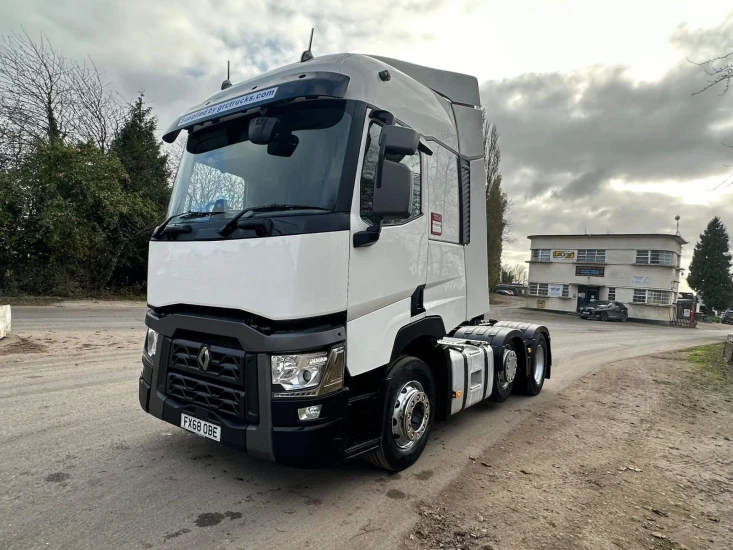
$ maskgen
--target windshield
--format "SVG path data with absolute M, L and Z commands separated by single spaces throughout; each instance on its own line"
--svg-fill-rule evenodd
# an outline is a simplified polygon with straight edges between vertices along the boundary
M 606 306 L 611 304 L 611 302 L 603 300 L 599 300 L 599 301 L 592 302 L 592 303 L 588 305 L 596 307 L 599 306 Z
M 231 218 L 241 209 L 274 205 L 298 205 L 333 211 L 336 205 L 346 153 L 351 119 L 342 102 L 296 104 L 267 114 L 278 117 L 280 132 L 284 137 L 284 143 L 275 142 L 265 145 L 254 144 L 248 140 L 249 116 L 193 133 L 189 136 L 174 185 L 168 215 L 172 216 L 186 212 L 207 212 L 218 215 L 216 219 Z M 188 220 L 187 222 L 206 221 L 207 216 Z

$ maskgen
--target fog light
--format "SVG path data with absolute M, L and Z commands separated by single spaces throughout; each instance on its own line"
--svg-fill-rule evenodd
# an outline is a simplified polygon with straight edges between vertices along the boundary
M 299 420 L 314 420 L 319 418 L 321 410 L 322 405 L 320 404 L 303 408 L 299 408 L 298 411 Z

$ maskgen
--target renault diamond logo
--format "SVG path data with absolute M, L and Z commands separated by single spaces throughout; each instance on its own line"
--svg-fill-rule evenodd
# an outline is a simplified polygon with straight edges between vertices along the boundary
M 197 361 L 202 370 L 206 371 L 208 368 L 210 360 L 210 354 L 208 346 L 203 346 L 197 356 Z

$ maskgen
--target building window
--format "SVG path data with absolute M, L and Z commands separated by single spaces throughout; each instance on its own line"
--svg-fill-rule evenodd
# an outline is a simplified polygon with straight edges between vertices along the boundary
M 550 249 L 531 249 L 531 261 L 542 262 L 550 262 L 551 251 Z
M 550 297 L 549 289 L 549 285 L 552 283 L 535 283 L 529 282 L 529 296 L 539 296 Z M 566 284 L 562 285 L 553 285 L 551 286 L 562 286 L 562 291 L 561 295 L 564 299 L 569 297 L 569 285 Z
M 615 301 L 616 299 L 616 288 L 614 287 L 609 287 L 608 292 L 608 300 L 611 301 Z
M 585 263 L 605 263 L 605 250 L 593 249 L 582 249 L 578 250 L 577 261 Z
M 634 303 L 643 303 L 657 305 L 669 305 L 671 298 L 671 292 L 654 290 L 634 289 L 633 300 Z
M 676 265 L 674 253 L 670 251 L 650 250 L 637 250 L 636 261 L 637 264 L 654 265 L 662 265 L 671 266 Z

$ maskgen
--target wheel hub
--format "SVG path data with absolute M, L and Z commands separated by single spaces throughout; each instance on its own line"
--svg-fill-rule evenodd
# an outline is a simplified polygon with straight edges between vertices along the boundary
M 503 363 L 504 367 L 502 375 L 502 387 L 506 387 L 513 382 L 516 376 L 518 362 L 516 352 L 512 350 L 505 350 Z
M 420 383 L 416 381 L 409 381 L 398 392 L 393 408 L 392 425 L 392 431 L 396 446 L 402 450 L 407 450 L 414 446 L 424 435 L 428 427 L 431 411 L 428 397 Z

